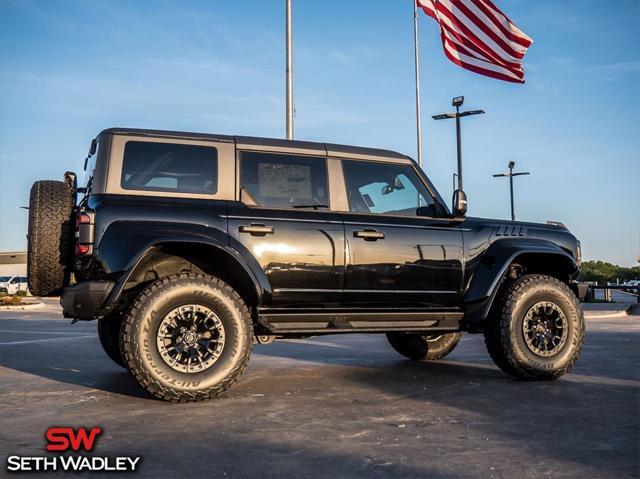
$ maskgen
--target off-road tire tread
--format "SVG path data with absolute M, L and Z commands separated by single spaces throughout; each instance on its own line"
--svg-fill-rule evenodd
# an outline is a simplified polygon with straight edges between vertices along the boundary
M 499 293 L 497 304 L 493 309 L 484 332 L 485 345 L 491 357 L 496 365 L 505 372 L 517 378 L 528 380 L 550 380 L 558 378 L 572 369 L 579 357 L 584 344 L 585 336 L 585 324 L 581 307 L 577 298 L 573 292 L 566 284 L 554 277 L 540 274 L 533 274 L 524 276 L 504 284 Z M 545 285 L 561 290 L 574 305 L 576 310 L 582 319 L 579 323 L 580 330 L 579 339 L 575 353 L 570 360 L 561 368 L 554 370 L 539 370 L 522 364 L 516 360 L 508 343 L 508 339 L 510 335 L 510 318 L 520 298 L 526 291 L 537 285 Z
M 35 182 L 30 191 L 28 234 L 28 245 L 27 272 L 29 289 L 34 296 L 58 296 L 68 280 L 69 272 L 68 268 L 71 258 L 70 249 L 73 241 L 71 219 L 73 208 L 73 196 L 67 183 L 60 181 L 43 180 Z
M 454 339 L 448 344 L 446 349 L 438 353 L 432 352 L 428 352 L 427 356 L 426 356 L 425 360 L 438 360 L 443 358 L 452 352 L 456 347 L 460 341 L 462 336 L 462 333 L 448 333 L 446 335 Z M 446 336 L 444 334 L 443 333 L 442 337 Z
M 166 277 L 156 281 L 143 290 L 135 299 L 131 308 L 125 314 L 121 330 L 120 339 L 124 362 L 129 370 L 141 386 L 157 398 L 176 403 L 198 402 L 215 398 L 232 386 L 244 372 L 250 359 L 253 334 L 253 329 L 250 312 L 245 303 L 238 293 L 226 283 L 215 277 L 197 273 L 183 273 Z M 137 336 L 135 328 L 139 328 L 141 322 L 134 319 L 140 314 L 143 302 L 163 293 L 164 288 L 183 281 L 188 281 L 200 285 L 204 284 L 221 291 L 231 299 L 240 312 L 241 317 L 246 323 L 246 351 L 227 377 L 214 386 L 195 393 L 164 386 L 157 381 L 151 378 L 141 365 L 141 359 L 134 351 L 139 348 L 132 348 L 131 343 Z M 235 349 L 239 348 L 239 341 L 229 345 Z
M 409 340 L 411 336 L 417 336 L 412 334 L 392 333 L 387 333 L 386 337 L 387 337 L 389 343 L 395 351 L 411 360 L 417 361 L 434 360 L 438 360 L 443 358 L 453 351 L 460 341 L 462 334 L 460 333 L 447 333 L 440 335 L 441 338 L 446 336 L 452 338 L 452 339 L 445 349 L 437 351 L 427 349 L 426 355 L 421 352 L 413 349 Z

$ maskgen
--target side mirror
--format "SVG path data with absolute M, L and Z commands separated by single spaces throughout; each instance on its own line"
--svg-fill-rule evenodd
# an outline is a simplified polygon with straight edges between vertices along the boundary
M 452 208 L 454 217 L 465 217 L 467 210 L 467 197 L 466 193 L 462 190 L 454 190 L 453 199 L 453 206 Z

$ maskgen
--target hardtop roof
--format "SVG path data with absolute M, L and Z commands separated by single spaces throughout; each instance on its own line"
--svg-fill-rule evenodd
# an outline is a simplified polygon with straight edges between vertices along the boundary
M 408 162 L 412 161 L 410 157 L 394 151 L 382 149 L 327 143 L 259 137 L 237 136 L 202 133 L 186 132 L 115 127 L 103 130 L 99 135 L 107 134 L 137 136 L 147 136 L 152 137 L 199 140 L 235 143 L 238 148 L 248 147 L 254 149 L 265 147 L 270 149 L 303 150 L 307 152 L 315 151 L 319 154 L 325 154 L 331 157 L 371 157 L 392 159 L 396 161 L 401 160 Z

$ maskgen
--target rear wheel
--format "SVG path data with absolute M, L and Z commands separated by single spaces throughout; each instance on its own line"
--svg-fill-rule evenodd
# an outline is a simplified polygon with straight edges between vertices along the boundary
M 392 347 L 400 354 L 412 360 L 434 360 L 443 358 L 453 350 L 459 342 L 461 337 L 461 333 L 454 333 L 430 335 L 422 335 L 406 333 L 387 333 L 387 338 Z
M 249 311 L 240 296 L 227 284 L 216 278 L 200 274 L 185 273 L 157 280 L 140 293 L 124 320 L 121 332 L 121 343 L 125 364 L 140 385 L 156 397 L 173 402 L 188 402 L 205 400 L 214 397 L 229 388 L 246 367 L 250 356 L 253 337 L 253 327 Z
M 122 357 L 120 345 L 120 332 L 122 320 L 122 316 L 118 314 L 98 319 L 97 324 L 98 337 L 105 353 L 108 355 L 111 360 L 121 367 L 126 367 Z
M 485 329 L 485 344 L 494 362 L 505 372 L 520 379 L 533 380 L 546 380 L 558 378 L 571 369 L 578 359 L 583 346 L 585 334 L 585 326 L 583 314 L 577 298 L 566 284 L 553 277 L 542 275 L 525 275 L 502 288 L 501 294 Z
M 62 288 L 69 282 L 69 266 L 71 261 L 73 233 L 72 223 L 73 199 L 72 193 L 67 183 L 59 181 L 36 181 L 33 185 L 30 192 L 28 233 L 28 254 L 27 258 L 28 280 L 29 289 L 34 296 L 54 296 L 60 294 Z

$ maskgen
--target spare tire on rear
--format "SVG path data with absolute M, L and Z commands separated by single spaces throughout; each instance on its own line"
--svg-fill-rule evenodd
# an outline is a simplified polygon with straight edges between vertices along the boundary
M 69 281 L 73 239 L 72 215 L 73 211 L 73 197 L 71 189 L 66 182 L 58 181 L 36 181 L 33 185 L 30 192 L 28 235 L 28 255 L 27 259 L 28 281 L 28 287 L 32 294 L 38 296 L 54 296 L 60 294 L 63 287 L 67 285 Z

